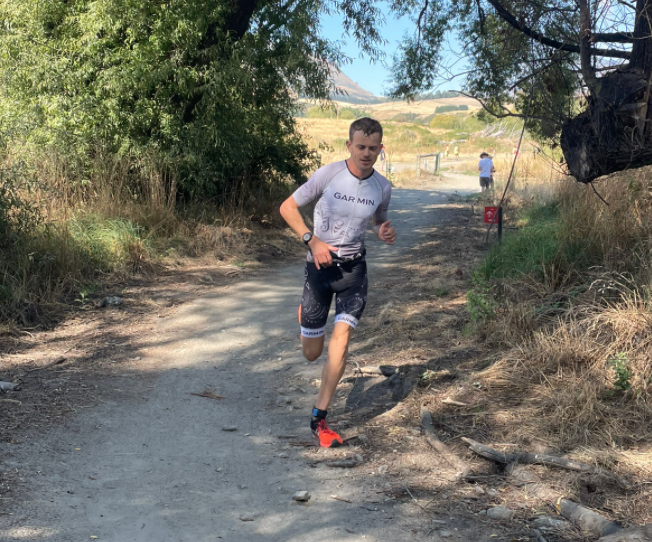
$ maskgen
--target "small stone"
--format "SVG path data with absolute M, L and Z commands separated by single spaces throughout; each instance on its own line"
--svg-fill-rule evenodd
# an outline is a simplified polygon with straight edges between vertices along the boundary
M 443 530 L 439 531 L 439 536 L 442 538 L 450 538 L 453 534 L 451 531 L 447 530 Z
M 251 513 L 245 513 L 240 516 L 239 519 L 244 522 L 254 521 L 255 519 L 255 515 Z
M 487 517 L 498 520 L 508 520 L 512 519 L 514 512 L 510 509 L 505 506 L 500 505 L 494 507 L 487 510 Z
M 533 526 L 540 528 L 546 528 L 565 529 L 571 526 L 569 522 L 561 519 L 557 519 L 549 516 L 541 516 L 532 521 Z
M 492 497 L 497 495 L 497 491 L 493 489 L 488 489 L 486 493 L 488 494 L 486 495 L 492 496 Z
M 359 433 L 358 438 L 361 442 L 366 443 L 368 440 L 368 438 L 366 434 L 360 434 Z
M 224 426 L 226 427 L 222 427 L 222 431 L 231 432 L 237 431 L 237 427 L 235 426 Z
M 298 491 L 296 492 L 292 495 L 292 499 L 299 502 L 307 502 L 310 498 L 311 497 L 308 491 L 302 490 L 303 491 Z
M 280 395 L 276 397 L 276 405 L 281 406 L 289 405 L 292 401 L 291 397 L 282 395 Z
M 473 491 L 476 493 L 480 495 L 485 494 L 485 490 L 479 485 L 474 485 L 473 487 Z
M 288 456 L 289 455 L 285 452 L 281 452 L 277 454 L 277 457 L 282 458 L 287 458 Z
M 379 474 L 383 474 L 387 473 L 388 469 L 388 466 L 386 465 L 382 465 L 378 468 L 378 472 Z
M 362 463 L 364 461 L 363 457 L 359 454 L 355 454 L 354 457 L 357 462 Z
M 64 386 L 67 382 L 65 379 L 61 378 L 54 378 L 56 379 L 45 380 L 42 382 L 42 386 L 47 389 L 53 390 L 58 389 Z
M 123 299 L 118 296 L 109 296 L 104 298 L 97 302 L 96 301 L 95 307 L 100 308 L 107 306 L 117 306 L 123 303 Z

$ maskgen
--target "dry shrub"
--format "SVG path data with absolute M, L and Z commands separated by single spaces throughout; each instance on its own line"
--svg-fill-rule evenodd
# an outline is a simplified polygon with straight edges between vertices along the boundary
M 560 450 L 572 450 L 581 445 L 604 446 L 628 446 L 650 440 L 649 427 L 652 420 L 652 301 L 649 294 L 652 227 L 652 180 L 649 169 L 614 175 L 598 187 L 609 206 L 596 197 L 591 188 L 568 183 L 559 185 L 557 197 L 559 204 L 557 236 L 559 243 L 558 253 L 548 265 L 546 273 L 536 281 L 529 275 L 510 279 L 502 284 L 503 302 L 488 330 L 510 348 L 502 359 L 477 376 L 497 400 L 506 394 L 523 398 L 521 406 L 523 415 L 519 422 L 505 428 L 510 437 L 524 441 L 540 437 Z
M 13 156 L 0 156 L 0 198 L 5 185 L 10 186 L 12 198 L 6 204 L 0 199 L 0 323 L 27 325 L 48 325 L 69 303 L 84 302 L 87 293 L 99 290 L 103 284 L 124 279 L 134 273 L 155 272 L 162 263 L 179 262 L 177 258 L 211 255 L 222 261 L 237 261 L 241 265 L 252 263 L 262 249 L 266 261 L 296 251 L 299 244 L 291 238 L 278 212 L 278 205 L 290 192 L 291 184 L 274 183 L 251 190 L 240 186 L 218 206 L 215 201 L 204 201 L 183 207 L 177 199 L 177 178 L 176 173 L 158 165 L 156 160 L 138 163 L 129 157 L 96 152 L 87 178 L 80 179 L 71 164 L 53 153 L 36 156 L 28 167 Z
M 652 168 L 644 168 L 615 175 L 598 184 L 597 188 L 609 205 L 605 205 L 595 194 L 591 188 L 573 183 L 563 183 L 559 196 L 562 231 L 560 239 L 563 243 L 566 254 L 581 251 L 586 264 L 600 266 L 610 271 L 629 274 L 640 288 L 647 287 L 650 282 L 650 252 L 652 248 Z
M 605 308 L 596 304 L 589 313 L 584 306 L 579 310 L 570 310 L 555 328 L 539 331 L 478 376 L 492 394 L 501 395 L 507 390 L 527 399 L 527 408 L 535 408 L 514 430 L 522 438 L 535 435 L 548 441 L 559 449 L 568 450 L 580 445 L 612 446 L 637 443 L 648 438 L 649 423 L 652 418 L 652 307 L 646 302 L 631 298 Z

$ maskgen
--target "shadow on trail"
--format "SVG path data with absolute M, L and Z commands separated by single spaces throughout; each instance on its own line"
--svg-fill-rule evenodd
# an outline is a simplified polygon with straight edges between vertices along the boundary
M 296 311 L 301 295 L 303 270 L 299 263 L 232 284 L 183 306 L 136 341 L 140 361 L 117 356 L 105 373 L 92 367 L 95 351 L 64 370 L 48 372 L 92 387 L 94 380 L 102 382 L 95 408 L 72 408 L 63 426 L 53 426 L 44 434 L 24 432 L 17 444 L 1 443 L 0 452 L 5 469 L 15 469 L 28 483 L 26 497 L 8 505 L 13 515 L 0 517 L 0 539 L 9 541 L 36 540 L 59 542 L 97 537 L 104 541 L 295 541 L 372 540 L 439 539 L 421 522 L 424 513 L 405 496 L 403 479 L 394 482 L 381 474 L 365 471 L 365 484 L 355 483 L 358 469 L 333 471 L 312 460 L 330 457 L 334 452 L 316 449 L 298 451 L 280 437 L 309 438 L 308 417 L 317 388 L 296 391 L 291 405 L 278 401 L 278 391 L 289 375 L 300 376 L 318 365 L 305 362 L 299 350 Z M 380 275 L 411 260 L 413 252 L 432 241 L 426 236 L 445 197 L 435 191 L 395 190 L 391 218 L 400 235 L 395 247 L 370 246 L 371 273 Z M 442 364 L 436 357 L 400 370 L 395 378 L 358 379 L 345 404 L 362 419 L 371 420 L 410 394 L 423 371 Z M 313 497 L 307 506 L 290 500 L 293 491 L 309 490 Z M 411 479 L 438 467 L 433 462 L 415 466 Z M 461 518 L 455 525 L 462 537 L 475 523 Z M 207 388 L 226 398 L 217 400 L 194 396 Z M 430 489 L 408 482 L 417 497 Z M 384 292 L 371 287 L 371 299 L 383 300 Z M 495 539 L 476 532 L 471 539 L 481 542 Z M 455 503 L 450 503 L 436 514 L 452 514 Z M 37 382 L 44 377 L 36 371 L 24 379 Z M 126 339 L 117 333 L 108 339 L 118 345 Z M 330 497 L 334 494 L 353 502 L 341 502 Z M 373 354 L 373 343 L 360 350 Z M 61 385 L 61 397 L 66 398 L 65 385 Z M 236 431 L 222 430 L 235 425 Z

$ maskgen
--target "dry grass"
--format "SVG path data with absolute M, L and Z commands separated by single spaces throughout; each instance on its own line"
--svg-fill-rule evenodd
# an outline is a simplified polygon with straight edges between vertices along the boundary
M 387 272 L 384 281 L 373 288 L 383 290 L 383 298 L 370 298 L 371 305 L 351 355 L 360 365 L 384 363 L 400 366 L 404 380 L 417 385 L 409 396 L 392 409 L 368 419 L 364 431 L 373 437 L 373 449 L 409 455 L 422 452 L 415 444 L 397 445 L 396 433 L 413 431 L 421 404 L 429 405 L 439 435 L 478 472 L 496 474 L 492 464 L 469 453 L 456 439 L 465 435 L 500 450 L 557 453 L 598 466 L 632 483 L 625 489 L 612 477 L 589 476 L 542 467 L 527 467 L 537 484 L 520 487 L 508 479 L 492 479 L 485 483 L 500 492 L 501 503 L 517 508 L 527 505 L 528 510 L 548 511 L 548 504 L 563 495 L 597 509 L 602 515 L 632 523 L 652 521 L 652 494 L 646 488 L 652 474 L 652 441 L 649 430 L 652 419 L 652 308 L 648 292 L 648 243 L 652 236 L 652 179 L 646 170 L 618 175 L 597 187 L 610 203 L 608 208 L 588 188 L 562 181 L 542 187 L 560 203 L 554 229 L 560 250 L 543 275 L 527 274 L 496 282 L 494 289 L 494 319 L 479 326 L 470 325 L 466 292 L 471 286 L 471 274 L 483 255 L 481 217 L 462 202 L 438 211 L 440 220 L 429 236 L 402 264 Z M 423 472 L 418 481 L 420 490 L 440 488 L 442 477 Z M 453 407 L 442 402 L 446 397 L 465 403 L 468 407 Z M 511 195 L 512 202 L 531 206 L 530 200 Z M 463 488 L 451 490 L 462 499 Z M 572 532 L 566 540 L 577 540 Z
M 90 179 L 83 182 L 72 182 L 64 163 L 51 156 L 43 156 L 34 172 L 17 166 L 8 157 L 1 166 L 0 176 L 10 172 L 11 194 L 22 201 L 0 214 L 0 332 L 12 330 L 17 326 L 32 328 L 46 325 L 110 285 L 135 274 L 156 274 L 167 266 L 187 265 L 187 258 L 210 258 L 222 265 L 251 266 L 297 252 L 300 248 L 278 214 L 278 204 L 290 191 L 291 187 L 270 186 L 264 193 L 239 192 L 225 205 L 218 207 L 210 202 L 185 208 L 178 204 L 176 180 L 170 173 L 152 168 L 145 180 L 135 184 L 129 175 L 129 160 L 97 155 Z M 9 217 L 7 232 L 2 229 L 4 216 Z
M 478 376 L 494 397 L 507 393 L 524 397 L 532 413 L 504 434 L 505 438 L 525 442 L 533 438 L 543 438 L 556 449 L 571 450 L 583 445 L 599 447 L 650 445 L 649 425 L 652 420 L 652 309 L 649 296 L 650 274 L 649 254 L 652 235 L 652 180 L 648 169 L 614 176 L 598 187 L 610 203 L 609 208 L 597 198 L 589 187 L 562 183 L 556 196 L 559 206 L 557 237 L 559 245 L 557 254 L 546 267 L 547 271 L 541 282 L 528 277 L 504 282 L 503 300 L 495 321 L 490 324 L 488 332 L 505 345 L 514 345 L 497 363 Z
M 438 106 L 453 105 L 467 105 L 470 113 L 477 111 L 481 107 L 477 101 L 471 98 L 461 97 L 456 98 L 434 99 L 422 100 L 413 102 L 401 101 L 390 101 L 378 104 L 353 104 L 335 101 L 338 107 L 350 107 L 364 110 L 370 113 L 372 117 L 382 121 L 387 121 L 399 114 L 415 114 L 424 117 L 432 115 Z
M 528 416 L 520 418 L 519 423 L 506 429 L 504 437 L 512 442 L 529 443 L 534 439 L 543 439 L 556 450 L 571 451 L 580 446 L 593 446 L 598 448 L 635 445 L 649 441 L 648 429 L 652 418 L 652 410 L 650 378 L 652 374 L 652 313 L 648 304 L 630 299 L 609 307 L 583 305 L 570 309 L 551 326 L 534 332 L 530 338 L 517 345 L 495 364 L 477 376 L 492 397 L 498 398 L 506 394 L 522 397 L 529 412 Z
M 553 163 L 545 155 L 524 152 L 519 156 L 515 167 L 512 188 L 517 194 L 533 189 L 540 194 L 544 185 L 550 185 L 559 179 L 560 173 L 559 166 Z M 479 152 L 486 149 L 479 148 L 478 153 L 470 157 L 468 152 L 461 155 L 460 160 L 449 159 L 444 165 L 449 171 L 471 175 L 478 175 Z M 512 167 L 514 156 L 510 151 L 495 153 L 489 148 L 496 170 L 494 177 L 498 184 L 504 186 Z
M 388 121 L 383 121 L 384 133 L 383 141 L 386 147 L 389 161 L 395 163 L 409 163 L 416 162 L 416 155 L 443 152 L 447 141 L 463 138 L 467 141 L 458 144 L 461 158 L 459 164 L 455 164 L 455 169 L 464 172 L 466 169 L 457 169 L 465 164 L 474 175 L 477 170 L 477 158 L 482 150 L 508 158 L 516 141 L 509 138 L 484 138 L 477 135 L 456 136 L 454 131 L 435 129 L 419 124 Z M 297 118 L 297 123 L 304 138 L 310 147 L 319 153 L 324 164 L 349 157 L 345 144 L 351 120 Z M 539 171 L 532 170 L 529 175 L 534 177 Z M 451 147 L 449 160 L 453 161 Z

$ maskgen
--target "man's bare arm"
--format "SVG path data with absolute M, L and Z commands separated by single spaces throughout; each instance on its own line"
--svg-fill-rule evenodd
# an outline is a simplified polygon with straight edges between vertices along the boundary
M 309 233 L 310 231 L 299 211 L 299 206 L 292 195 L 282 203 L 280 210 L 281 215 L 293 231 L 301 238 L 305 233 Z M 320 265 L 327 266 L 332 265 L 332 257 L 329 251 L 337 251 L 338 249 L 321 241 L 317 236 L 313 235 L 312 239 L 308 244 L 317 268 L 320 269 Z

